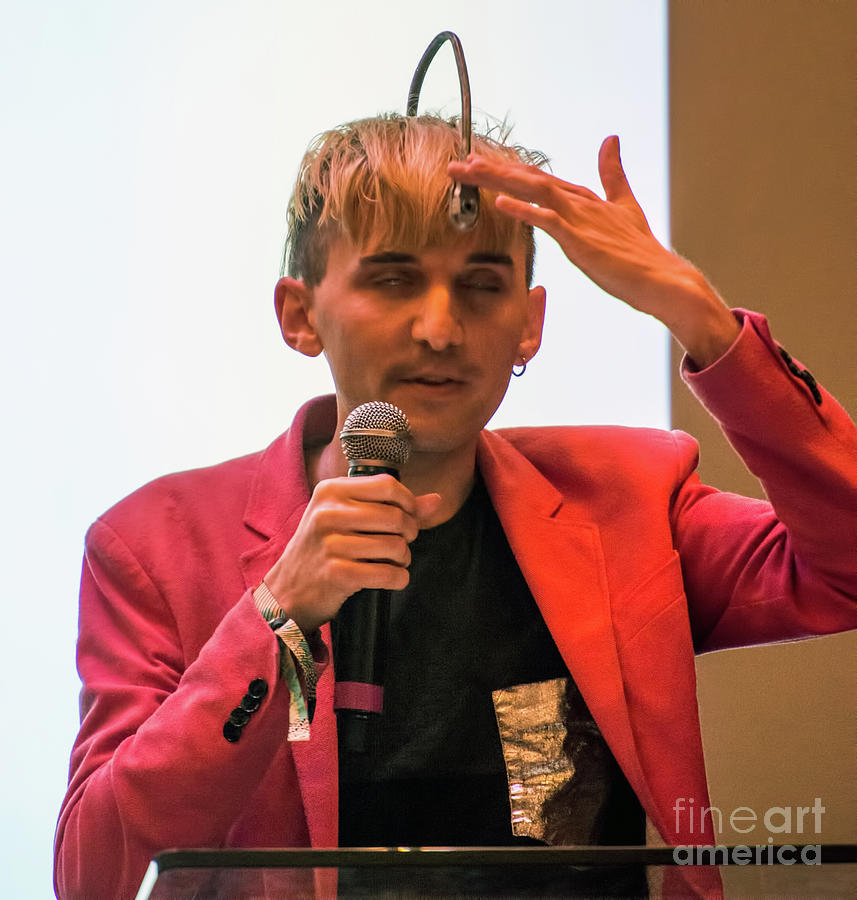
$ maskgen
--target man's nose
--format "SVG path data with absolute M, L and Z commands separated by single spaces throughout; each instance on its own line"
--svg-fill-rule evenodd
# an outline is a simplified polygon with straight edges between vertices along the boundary
M 444 285 L 436 284 L 428 287 L 419 302 L 419 306 L 412 327 L 412 335 L 414 340 L 428 344 L 435 351 L 440 351 L 461 344 L 463 337 L 463 329 L 456 301 L 450 289 Z

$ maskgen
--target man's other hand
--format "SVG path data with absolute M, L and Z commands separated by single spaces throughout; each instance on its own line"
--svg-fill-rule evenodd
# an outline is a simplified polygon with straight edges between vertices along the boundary
M 363 588 L 401 590 L 409 583 L 410 545 L 424 523 L 437 509 L 442 498 L 434 493 L 417 496 L 389 474 L 355 478 L 341 477 L 319 481 L 296 531 L 279 559 L 265 577 L 265 582 L 287 616 L 294 620 L 306 635 L 334 617 L 347 597 Z

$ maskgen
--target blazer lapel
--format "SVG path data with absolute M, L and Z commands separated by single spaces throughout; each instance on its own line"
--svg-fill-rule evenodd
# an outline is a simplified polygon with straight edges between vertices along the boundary
M 530 462 L 499 434 L 485 431 L 478 448 L 478 465 L 512 550 L 558 648 L 607 742 L 646 809 L 656 808 L 642 768 L 631 725 L 613 627 L 599 529 L 587 511 L 569 502 Z
M 253 547 L 240 556 L 240 565 L 246 589 L 255 588 L 278 559 L 296 530 L 310 498 L 306 477 L 303 448 L 305 440 L 332 434 L 336 420 L 335 398 L 326 397 L 308 403 L 299 411 L 291 428 L 263 453 L 245 512 L 245 524 L 259 536 Z M 296 769 L 311 847 L 335 847 L 338 843 L 338 768 L 336 726 L 333 711 L 333 667 L 331 663 L 319 679 L 316 712 L 310 730 L 310 741 L 291 742 L 289 746 Z M 322 638 L 330 649 L 329 626 L 322 627 Z

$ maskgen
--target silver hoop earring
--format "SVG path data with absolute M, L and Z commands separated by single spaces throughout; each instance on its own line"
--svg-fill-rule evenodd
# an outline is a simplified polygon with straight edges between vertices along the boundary
M 527 362 L 525 359 L 520 365 L 521 367 L 519 372 L 515 370 L 516 366 L 514 364 L 512 370 L 512 375 L 515 377 L 519 377 L 523 376 L 526 370 L 527 366 Z

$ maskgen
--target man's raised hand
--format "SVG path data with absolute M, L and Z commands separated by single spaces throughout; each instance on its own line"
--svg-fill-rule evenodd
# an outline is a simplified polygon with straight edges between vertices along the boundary
M 583 186 L 567 182 L 535 167 L 471 154 L 466 162 L 451 162 L 448 171 L 453 180 L 497 191 L 496 208 L 523 222 L 542 229 L 556 240 L 570 261 L 601 288 L 640 311 L 656 317 L 669 328 L 700 369 L 714 361 L 732 344 L 740 328 L 714 289 L 693 265 L 663 246 L 653 235 L 645 216 L 631 190 L 621 162 L 618 136 L 609 136 L 601 145 L 597 162 L 605 198 Z

